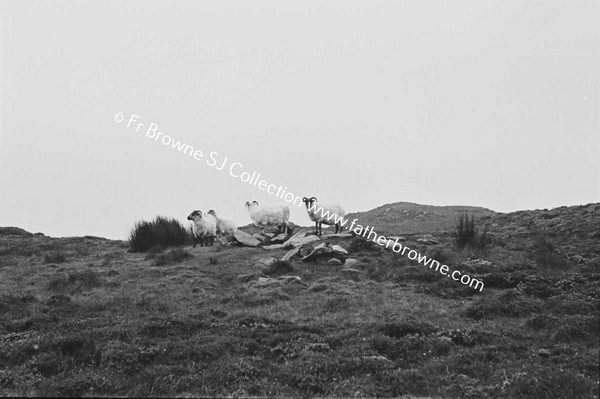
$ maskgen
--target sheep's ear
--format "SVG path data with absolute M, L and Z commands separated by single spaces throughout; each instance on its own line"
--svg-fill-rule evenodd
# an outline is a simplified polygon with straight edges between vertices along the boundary
M 245 207 L 248 207 L 250 204 L 248 201 L 245 203 Z

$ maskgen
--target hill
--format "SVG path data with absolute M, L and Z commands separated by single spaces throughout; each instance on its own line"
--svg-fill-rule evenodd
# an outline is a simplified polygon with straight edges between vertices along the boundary
M 420 233 L 439 233 L 448 232 L 452 230 L 456 222 L 457 215 L 466 212 L 473 215 L 478 219 L 484 216 L 496 215 L 496 212 L 482 207 L 466 206 L 442 206 L 424 205 L 406 202 L 400 202 L 384 205 L 369 211 L 350 213 L 345 218 L 352 221 L 355 217 L 360 225 L 374 227 L 375 231 L 387 235 L 402 235 Z
M 470 207 L 432 207 L 403 203 L 387 205 L 362 214 L 394 233 L 408 233 L 403 244 L 485 284 L 481 292 L 371 242 L 347 235 L 311 237 L 312 228 L 295 227 L 313 241 L 297 248 L 302 256 L 320 246 L 321 256 L 294 257 L 288 262 L 275 261 L 288 254 L 288 248 L 263 249 L 232 245 L 205 247 L 178 247 L 146 253 L 129 253 L 127 242 L 91 237 L 54 238 L 13 228 L 0 228 L 0 395 L 7 396 L 325 397 L 566 398 L 599 398 L 600 244 L 598 232 L 600 204 L 502 214 Z M 478 227 L 491 236 L 485 247 L 459 250 L 453 244 L 450 224 L 456 212 L 478 210 Z M 422 240 L 420 234 L 435 234 L 435 240 Z

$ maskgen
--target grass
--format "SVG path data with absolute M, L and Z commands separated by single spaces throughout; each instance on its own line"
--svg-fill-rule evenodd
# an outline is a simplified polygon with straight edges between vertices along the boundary
M 7 253 L 0 258 L 0 352 L 0 393 L 10 396 L 144 396 L 227 397 L 271 396 L 280 397 L 377 397 L 520 398 L 594 398 L 598 391 L 599 307 L 600 276 L 597 272 L 583 273 L 573 268 L 549 275 L 531 258 L 530 245 L 519 251 L 509 249 L 514 243 L 508 239 L 507 246 L 490 246 L 486 263 L 469 261 L 470 251 L 453 248 L 451 236 L 441 237 L 441 246 L 423 248 L 423 252 L 442 259 L 456 269 L 466 268 L 474 276 L 493 276 L 497 280 L 480 293 L 450 280 L 403 257 L 356 239 L 331 239 L 362 261 L 360 281 L 346 280 L 340 267 L 296 260 L 275 263 L 268 273 L 274 277 L 285 274 L 297 276 L 302 280 L 269 279 L 265 285 L 262 272 L 252 267 L 266 254 L 264 249 L 233 247 L 218 252 L 216 247 L 191 249 L 171 248 L 142 255 L 127 252 L 123 243 L 89 237 L 84 241 L 29 237 L 35 256 L 18 254 L 12 248 L 14 237 L 0 241 Z M 43 255 L 54 250 L 69 255 L 58 265 L 46 264 Z M 270 256 L 281 258 L 287 249 L 269 251 Z M 84 244 L 90 251 L 75 251 Z
M 131 230 L 128 239 L 130 250 L 133 252 L 146 252 L 158 247 L 161 248 L 173 246 L 181 246 L 191 243 L 190 231 L 183 226 L 180 222 L 173 218 L 158 216 L 154 220 L 137 222 Z

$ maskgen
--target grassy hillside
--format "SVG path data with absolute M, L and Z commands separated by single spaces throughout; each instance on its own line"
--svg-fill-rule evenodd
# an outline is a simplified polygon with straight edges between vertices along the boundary
M 258 261 L 266 257 L 282 258 L 287 249 L 268 250 L 235 246 L 187 247 L 146 254 L 128 252 L 128 243 L 93 237 L 53 238 L 0 228 L 0 395 L 103 396 L 278 396 L 506 398 L 598 398 L 600 319 L 600 241 L 596 230 L 600 216 L 600 203 L 586 206 L 507 214 L 481 210 L 479 224 L 490 232 L 490 241 L 484 249 L 459 251 L 452 246 L 451 226 L 418 232 L 387 226 L 395 233 L 407 233 L 407 245 L 486 282 L 481 293 L 358 237 L 342 238 L 323 237 L 322 242 L 342 245 L 355 260 L 357 273 L 348 274 L 342 265 L 328 264 L 328 257 L 305 262 L 296 258 L 291 261 L 292 270 L 282 274 Z M 438 244 L 425 244 L 420 233 L 433 233 Z M 385 207 L 369 212 L 377 216 Z
M 465 212 L 472 214 L 478 217 L 489 216 L 497 213 L 486 208 L 466 206 L 438 206 L 426 205 L 404 202 L 397 202 L 399 203 L 387 204 L 366 212 L 358 212 L 349 214 L 346 218 L 352 221 L 355 217 L 360 225 L 374 227 L 377 232 L 386 235 L 401 235 L 417 233 L 437 233 L 451 231 L 456 221 L 456 215 Z

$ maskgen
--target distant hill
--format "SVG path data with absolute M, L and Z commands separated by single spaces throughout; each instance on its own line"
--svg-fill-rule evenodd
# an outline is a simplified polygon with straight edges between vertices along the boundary
M 436 233 L 447 232 L 453 229 L 455 224 L 457 215 L 466 212 L 478 219 L 484 217 L 492 216 L 497 214 L 497 212 L 481 207 L 467 206 L 442 206 L 424 205 L 406 202 L 400 202 L 384 205 L 369 211 L 352 213 L 349 214 L 345 217 L 351 222 L 355 217 L 363 227 L 368 226 L 373 227 L 376 232 L 388 235 L 396 235 L 422 233 Z

